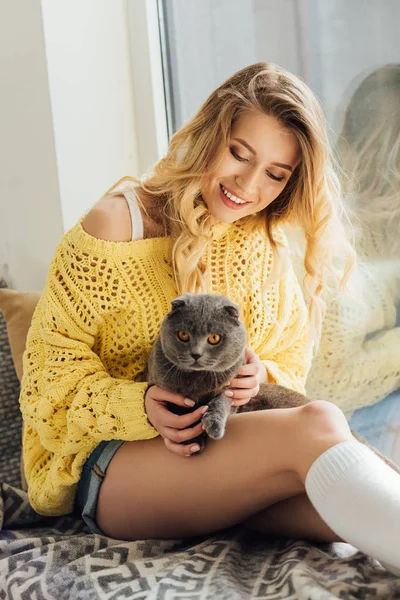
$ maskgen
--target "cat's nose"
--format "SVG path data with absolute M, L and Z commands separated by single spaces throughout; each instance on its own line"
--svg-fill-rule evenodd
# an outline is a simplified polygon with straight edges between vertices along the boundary
M 201 354 L 191 353 L 191 355 L 196 361 L 199 357 L 200 359 Z

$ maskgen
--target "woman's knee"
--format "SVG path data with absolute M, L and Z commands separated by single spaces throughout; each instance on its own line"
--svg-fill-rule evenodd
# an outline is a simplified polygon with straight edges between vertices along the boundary
M 304 482 L 309 469 L 315 460 L 325 451 L 339 443 L 354 439 L 344 414 L 338 407 L 329 402 L 323 401 L 314 401 L 299 408 L 297 433 L 298 451 L 295 458 L 296 462 L 295 468 L 300 478 L 300 480 Z
M 321 400 L 317 400 L 309 403 L 301 407 L 300 412 L 303 426 L 308 433 L 311 433 L 312 437 L 317 436 L 326 436 L 333 437 L 337 436 L 339 440 L 342 438 L 346 439 L 351 438 L 351 432 L 346 417 L 340 408 L 330 402 Z

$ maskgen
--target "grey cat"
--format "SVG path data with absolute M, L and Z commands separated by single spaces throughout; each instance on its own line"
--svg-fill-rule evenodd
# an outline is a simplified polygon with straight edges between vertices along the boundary
M 239 316 L 239 307 L 225 296 L 216 294 L 192 294 L 188 293 L 172 301 L 172 309 L 162 322 L 159 335 L 152 348 L 144 375 L 145 380 L 169 391 L 181 394 L 195 401 L 195 408 L 186 408 L 169 403 L 169 409 L 176 414 L 184 414 L 206 404 L 210 407 L 202 419 L 205 426 L 205 433 L 195 440 L 186 443 L 198 442 L 203 448 L 207 435 L 215 440 L 223 437 L 228 416 L 236 410 L 232 406 L 232 400 L 225 396 L 224 392 L 230 379 L 245 362 L 246 330 Z
M 205 427 L 205 432 L 200 436 L 185 443 L 198 443 L 202 451 L 208 438 L 219 439 L 223 437 L 228 416 L 236 412 L 245 412 L 278 408 L 289 408 L 303 405 L 312 401 L 307 396 L 276 384 L 261 384 L 259 393 L 246 404 L 237 408 L 232 406 L 232 400 L 224 395 L 228 383 L 238 370 L 245 363 L 246 329 L 240 318 L 240 308 L 227 297 L 219 294 L 192 294 L 188 293 L 171 301 L 172 309 L 166 316 L 161 325 L 160 332 L 151 350 L 143 376 L 143 380 L 174 393 L 178 393 L 195 401 L 194 408 L 186 408 L 168 402 L 168 408 L 176 414 L 184 414 L 193 411 L 201 405 L 208 405 L 208 411 L 201 419 Z M 400 468 L 373 448 L 370 448 L 395 470 L 400 474 Z M 352 432 L 357 439 L 368 446 L 364 439 Z

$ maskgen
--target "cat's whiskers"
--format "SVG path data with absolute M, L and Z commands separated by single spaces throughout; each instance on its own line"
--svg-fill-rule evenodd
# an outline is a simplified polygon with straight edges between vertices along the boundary
M 169 374 L 169 373 L 175 369 L 176 370 L 180 370 L 178 366 L 171 362 L 170 363 L 171 365 L 167 371 L 166 370 L 165 376 L 166 378 Z
M 214 370 L 215 362 L 215 360 L 211 358 L 209 358 L 205 360 L 205 365 L 206 367 L 210 367 L 210 370 Z

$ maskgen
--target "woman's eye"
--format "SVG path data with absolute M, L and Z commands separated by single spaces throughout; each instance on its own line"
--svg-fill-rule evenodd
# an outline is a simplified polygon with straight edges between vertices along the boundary
M 190 339 L 190 335 L 188 332 L 180 330 L 180 331 L 177 332 L 177 336 L 181 341 L 186 342 Z
M 236 160 L 243 162 L 247 162 L 249 160 L 243 157 L 242 157 L 237 153 L 233 147 L 230 147 L 230 152 Z M 285 178 L 284 176 L 280 177 L 275 176 L 274 174 L 269 171 L 266 171 L 267 175 L 273 180 L 278 182 L 282 182 Z
M 208 340 L 207 340 L 211 345 L 215 345 L 219 343 L 221 340 L 221 336 L 218 334 L 211 334 L 208 338 Z
M 272 179 L 276 181 L 280 182 L 284 180 L 284 176 L 280 177 L 278 177 L 272 174 L 271 172 L 267 171 L 266 170 L 267 175 Z
M 239 161 L 244 161 L 248 160 L 238 155 L 234 148 L 230 147 L 230 151 L 231 153 L 234 157 L 236 159 Z

